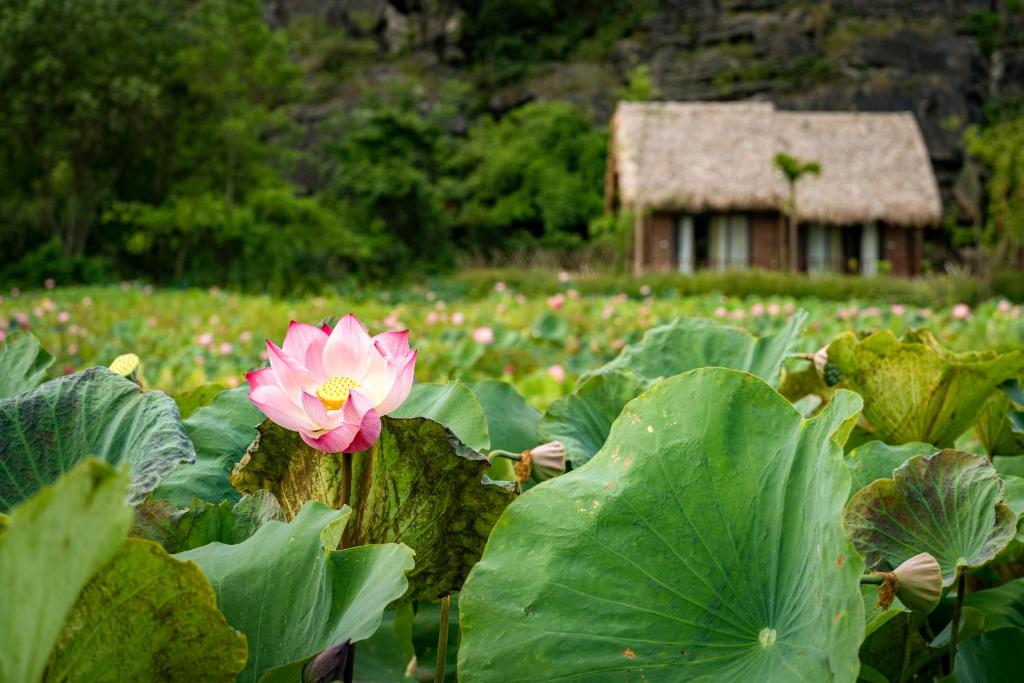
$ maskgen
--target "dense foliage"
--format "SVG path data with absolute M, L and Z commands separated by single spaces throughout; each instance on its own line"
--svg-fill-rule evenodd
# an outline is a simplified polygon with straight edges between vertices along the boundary
M 410 325 L 422 372 L 401 406 L 381 417 L 370 449 L 345 456 L 320 450 L 286 426 L 264 420 L 240 374 L 262 363 L 252 331 L 279 339 L 288 317 L 329 320 L 325 329 L 292 325 L 288 332 L 327 344 L 305 363 L 326 363 L 338 328 L 360 340 L 354 319 L 332 322 L 347 302 L 317 298 L 287 302 L 216 292 L 173 293 L 134 287 L 6 293 L 0 314 L 0 575 L 12 598 L 0 614 L 0 677 L 18 681 L 130 680 L 279 682 L 432 680 L 493 681 L 516 679 L 791 681 L 1009 680 L 1024 634 L 1021 627 L 1024 413 L 1024 317 L 1004 300 L 934 311 L 908 306 L 773 299 L 584 297 L 567 281 L 563 292 L 533 301 L 504 285 L 480 300 L 438 300 L 436 292 L 387 293 L 403 302 L 363 301 L 356 305 L 374 331 Z M 287 336 L 261 375 L 300 369 Z M 129 348 L 142 355 L 110 364 L 110 356 Z

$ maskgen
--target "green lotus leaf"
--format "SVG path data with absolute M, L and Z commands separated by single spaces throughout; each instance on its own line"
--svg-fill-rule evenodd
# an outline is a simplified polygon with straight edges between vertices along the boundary
M 506 509 L 460 596 L 462 639 L 458 658 L 461 681 L 644 680 L 855 681 L 859 665 L 857 654 L 865 623 L 859 581 L 863 564 L 843 533 L 841 511 L 850 481 L 840 447 L 858 416 L 861 400 L 852 392 L 838 391 L 829 406 L 812 420 L 803 420 L 788 402 L 759 377 L 723 368 L 704 368 L 663 381 L 626 406 L 603 448 L 587 465 L 536 487 Z
M 990 683 L 1019 680 L 1020 674 L 1020 653 L 1024 651 L 1024 629 L 1010 627 L 992 630 L 964 641 L 958 645 L 955 668 L 954 672 L 948 677 L 941 679 L 942 683 Z
M 551 404 L 540 423 L 540 432 L 542 441 L 559 441 L 565 446 L 567 459 L 577 467 L 585 463 L 599 451 L 607 438 L 612 425 L 625 405 L 642 392 L 647 383 L 630 373 L 617 371 L 599 374 L 586 378 L 572 394 L 558 399 Z
M 111 464 L 128 463 L 132 477 L 131 500 L 139 503 L 177 464 L 194 461 L 196 451 L 185 433 L 174 400 L 159 391 L 143 392 L 132 382 L 104 368 L 93 368 L 84 372 L 52 380 L 12 398 L 0 399 L 0 510 L 6 510 L 58 478 L 86 456 L 95 456 Z
M 952 447 L 955 440 L 975 422 L 985 403 L 1001 383 L 1024 372 L 1024 354 L 1017 351 L 999 356 L 995 352 L 958 354 L 947 351 L 926 331 L 909 332 L 901 342 L 891 331 L 886 330 L 858 340 L 852 332 L 845 332 L 829 345 L 828 358 L 842 373 L 841 386 L 855 391 L 865 398 L 864 416 L 873 428 L 876 438 L 890 444 L 917 442 L 931 443 L 941 448 Z
M 172 559 L 158 544 L 138 539 L 125 539 L 113 559 L 102 568 L 84 588 L 67 619 L 46 669 L 45 681 L 76 681 L 84 683 L 107 681 L 151 681 L 190 683 L 194 681 L 234 681 L 247 662 L 246 638 L 231 628 L 217 608 L 214 593 L 207 579 L 195 564 Z
M 434 599 L 458 590 L 470 568 L 482 552 L 492 526 L 517 493 L 514 482 L 496 482 L 485 476 L 490 466 L 485 456 L 462 443 L 452 432 L 439 423 L 423 418 L 400 419 L 383 417 L 380 437 L 371 450 L 353 455 L 352 484 L 349 503 L 355 512 L 346 529 L 344 545 L 349 547 L 371 543 L 402 542 L 414 549 L 417 557 L 416 568 L 409 576 L 411 599 Z M 259 429 L 260 436 L 231 477 L 237 489 L 248 494 L 265 488 L 279 499 L 287 518 L 292 517 L 311 499 L 335 508 L 339 502 L 341 455 L 318 452 L 304 444 L 298 436 L 266 421 Z
M 995 588 L 978 591 L 967 595 L 964 600 L 964 604 L 979 610 L 985 614 L 986 627 L 990 630 L 1006 627 L 1015 627 L 1024 628 L 1024 578 L 1018 578 Z
M 1004 382 L 1001 386 L 1002 391 L 997 391 L 989 398 L 979 416 L 975 426 L 978 437 L 989 455 L 1024 455 L 1024 411 L 1024 403 L 1015 403 L 1010 396 L 1016 396 L 1024 402 L 1024 396 L 1019 396 L 1020 383 L 1014 380 L 1010 382 Z
M 0 346 L 0 399 L 8 398 L 35 388 L 45 380 L 47 370 L 54 360 L 53 356 L 43 349 L 37 338 L 29 332 L 18 332 Z
M 944 450 L 931 455 L 913 457 L 895 470 L 891 479 L 877 480 L 861 489 L 850 498 L 844 513 L 845 526 L 855 547 L 864 555 L 866 564 L 872 570 L 889 571 L 917 553 L 926 552 L 934 556 L 941 566 L 944 586 L 952 585 L 959 570 L 982 566 L 997 555 L 1015 537 L 1017 517 L 1003 501 L 1003 482 L 986 457 L 953 450 Z
M 498 449 L 514 452 L 520 452 L 530 449 L 539 444 L 538 425 L 542 414 L 531 405 L 508 383 L 494 380 L 485 380 L 469 386 L 480 403 L 486 418 L 491 449 Z
M 129 475 L 92 458 L 83 461 L 55 483 L 45 487 L 13 509 L 0 541 L 0 582 L 3 606 L 0 612 L 0 681 L 32 682 L 41 680 L 48 660 L 80 592 L 90 580 L 117 552 L 131 524 L 132 511 L 124 502 L 129 480 Z
M 892 446 L 880 441 L 870 441 L 851 450 L 844 461 L 850 470 L 852 479 L 851 496 L 865 486 L 879 479 L 892 478 L 894 470 L 912 457 L 934 453 L 937 449 L 929 444 L 923 443 L 914 443 Z
M 240 460 L 257 435 L 256 427 L 264 420 L 263 414 L 248 400 L 248 386 L 241 386 L 219 392 L 207 406 L 196 408 L 183 422 L 186 433 L 194 445 L 196 452 L 196 462 L 177 466 L 154 491 L 154 497 L 168 500 L 180 507 L 189 506 L 194 498 L 215 504 L 225 500 L 238 501 L 239 494 L 231 485 L 229 478 L 233 465 Z
M 265 670 L 311 656 L 338 642 L 363 640 L 374 634 L 386 606 L 403 595 L 408 587 L 405 575 L 413 566 L 413 551 L 405 545 L 391 543 L 336 550 L 351 509 L 333 510 L 315 502 L 308 502 L 290 523 L 268 522 L 246 541 L 233 545 L 214 543 L 176 555 L 177 559 L 195 561 L 211 582 L 220 608 L 230 625 L 246 634 L 250 654 L 248 662 L 237 680 L 244 683 L 257 681 Z
M 227 389 L 224 385 L 213 383 L 207 383 L 188 391 L 182 393 L 174 394 L 173 397 L 179 409 L 182 419 L 186 419 L 198 409 L 209 405 L 216 397 Z M 243 387 L 246 391 L 249 387 Z
M 147 500 L 137 506 L 135 522 L 131 532 L 132 536 L 157 542 L 171 553 L 178 553 L 214 542 L 234 544 L 244 541 L 269 521 L 285 521 L 284 513 L 275 497 L 268 491 L 260 490 L 251 495 L 246 495 L 233 505 L 226 500 L 216 505 L 195 498 L 187 509 L 180 509 L 168 500 Z
M 445 384 L 415 384 L 405 402 L 389 415 L 394 418 L 428 418 L 443 425 L 452 431 L 462 442 L 474 449 L 485 451 L 490 448 L 491 442 L 488 430 L 488 422 L 480 402 L 468 386 L 460 382 L 452 382 Z
M 784 359 L 798 344 L 808 314 L 800 310 L 790 319 L 782 330 L 775 335 L 757 338 L 742 329 L 699 318 L 682 318 L 647 331 L 640 342 L 625 347 L 613 361 L 582 376 L 574 392 L 555 401 L 549 408 L 539 426 L 543 441 L 558 440 L 566 446 L 568 459 L 577 467 L 587 462 L 605 442 L 611 426 L 626 404 L 659 379 L 698 368 L 713 366 L 747 371 L 776 385 Z

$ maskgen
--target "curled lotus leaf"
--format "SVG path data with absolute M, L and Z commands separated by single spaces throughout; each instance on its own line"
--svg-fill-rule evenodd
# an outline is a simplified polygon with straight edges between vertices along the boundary
M 979 439 L 990 456 L 1003 455 L 1024 455 L 1024 391 L 1021 390 L 1019 381 L 1011 380 L 1000 385 L 1001 391 L 996 391 L 986 403 L 975 425 Z
M 911 457 L 932 454 L 937 450 L 934 446 L 924 443 L 911 443 L 893 446 L 874 440 L 857 446 L 848 452 L 844 461 L 849 469 L 852 476 L 851 497 L 863 487 L 879 479 L 891 478 L 894 471 Z
M 54 360 L 53 356 L 44 349 L 36 337 L 29 332 L 23 331 L 13 335 L 4 343 L 0 344 L 0 398 L 8 398 L 36 387 L 45 380 L 47 370 Z
M 842 333 L 828 348 L 828 359 L 841 371 L 842 379 L 838 386 L 854 390 L 865 398 L 864 416 L 873 429 L 876 438 L 890 444 L 917 442 L 931 443 L 941 448 L 952 447 L 955 440 L 974 423 L 986 402 L 1003 382 L 1024 373 L 1024 354 L 1018 351 L 1000 355 L 994 352 L 974 353 L 952 353 L 942 348 L 930 333 L 924 331 L 908 332 L 901 341 L 890 331 L 886 330 L 860 339 L 850 332 Z
M 534 487 L 506 509 L 460 596 L 460 681 L 735 681 L 856 681 L 859 666 L 858 648 L 864 633 L 864 612 L 859 583 L 863 564 L 842 531 L 842 506 L 851 479 L 842 461 L 842 444 L 858 416 L 861 402 L 853 392 L 837 391 L 831 403 L 813 419 L 806 420 L 766 382 L 745 372 L 705 367 L 660 382 L 626 406 L 600 452 L 584 466 Z
M 919 552 L 929 553 L 939 562 L 944 586 L 952 585 L 959 571 L 981 566 L 996 556 L 1013 539 L 1016 532 L 1017 516 L 1003 500 L 1003 481 L 986 457 L 948 449 L 934 454 L 913 457 L 895 470 L 891 479 L 879 479 L 864 487 L 851 497 L 844 513 L 845 526 L 853 544 L 862 553 L 869 569 L 880 571 L 890 571 Z
M 585 463 L 601 448 L 613 423 L 627 403 L 660 379 L 702 367 L 722 367 L 749 372 L 775 386 L 778 382 L 783 362 L 798 344 L 807 316 L 805 311 L 797 311 L 777 334 L 758 338 L 739 328 L 700 318 L 682 318 L 647 331 L 639 342 L 626 346 L 613 361 L 582 376 L 573 393 L 557 400 L 549 407 L 540 424 L 541 441 L 559 441 L 566 445 L 568 459 L 577 467 Z
M 130 498 L 133 503 L 139 502 L 161 482 L 177 465 L 195 461 L 195 448 L 186 433 L 173 399 L 159 391 L 143 391 L 134 383 L 105 368 L 93 368 L 83 372 L 51 380 L 31 390 L 0 401 L 0 511 L 4 511 L 58 478 L 87 456 L 94 456 L 114 465 L 127 461 L 132 478 Z

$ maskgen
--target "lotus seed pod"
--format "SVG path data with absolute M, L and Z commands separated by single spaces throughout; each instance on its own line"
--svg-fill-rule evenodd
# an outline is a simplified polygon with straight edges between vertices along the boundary
M 532 467 L 537 479 L 543 481 L 559 475 L 566 471 L 566 450 L 564 445 L 556 440 L 538 446 L 527 452 L 532 462 Z
M 303 676 L 305 683 L 331 683 L 338 681 L 351 679 L 351 652 L 350 641 L 346 640 L 323 651 L 315 658 L 305 671 Z
M 140 362 L 139 357 L 133 353 L 127 353 L 117 357 L 108 367 L 114 372 L 125 377 L 129 377 L 138 369 Z
M 892 572 L 896 581 L 896 595 L 908 609 L 923 614 L 929 614 L 935 609 L 939 602 L 942 591 L 942 581 L 940 565 L 933 556 L 927 553 L 920 553 L 905 561 Z

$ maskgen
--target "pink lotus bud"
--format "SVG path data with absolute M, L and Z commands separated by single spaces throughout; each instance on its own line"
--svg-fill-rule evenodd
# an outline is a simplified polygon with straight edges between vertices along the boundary
M 489 327 L 479 327 L 474 330 L 472 334 L 474 341 L 482 345 L 488 345 L 494 343 L 495 337 L 493 330 Z
M 761 317 L 765 312 L 765 307 L 760 303 L 755 303 L 750 309 L 750 314 L 755 317 Z
M 970 307 L 964 303 L 957 303 L 952 309 L 951 314 L 954 319 L 959 320 L 965 320 L 970 317 L 971 313 Z
M 781 307 L 776 303 L 770 303 L 767 307 L 767 312 L 770 316 L 774 317 L 779 315 L 781 311 Z
M 57 315 L 58 322 L 66 324 L 70 319 L 70 314 L 66 311 L 62 311 Z
M 890 307 L 890 310 L 893 315 L 902 317 L 906 312 L 906 307 L 901 304 L 895 304 Z
M 464 314 L 458 311 L 453 313 L 451 317 L 451 324 L 458 326 L 464 324 Z
M 723 318 L 727 317 L 728 313 L 727 308 L 720 306 L 715 308 L 713 315 L 717 318 Z
M 1003 299 L 998 302 L 997 307 L 998 310 L 1003 313 L 1006 313 L 1010 311 L 1012 307 L 1009 301 L 1005 299 Z
M 499 281 L 494 284 L 494 290 L 499 293 L 505 292 L 507 289 L 506 283 L 502 281 Z
M 558 281 L 562 283 L 570 282 L 571 278 L 571 274 L 566 271 L 561 271 L 558 275 Z
M 222 342 L 219 347 L 219 353 L 222 355 L 229 355 L 233 350 L 233 345 L 228 342 Z
M 563 307 L 565 302 L 565 298 L 563 294 L 559 293 L 554 295 L 547 298 L 547 303 L 550 308 L 554 310 L 559 310 Z
M 556 364 L 549 367 L 547 371 L 550 377 L 557 382 L 561 383 L 565 381 L 566 377 L 566 373 L 563 367 L 558 364 Z
M 209 346 L 213 341 L 213 335 L 209 333 L 204 333 L 198 336 L 196 341 L 198 345 L 203 346 Z
M 642 285 L 639 290 L 640 296 L 646 297 L 650 295 L 652 291 L 650 285 Z

